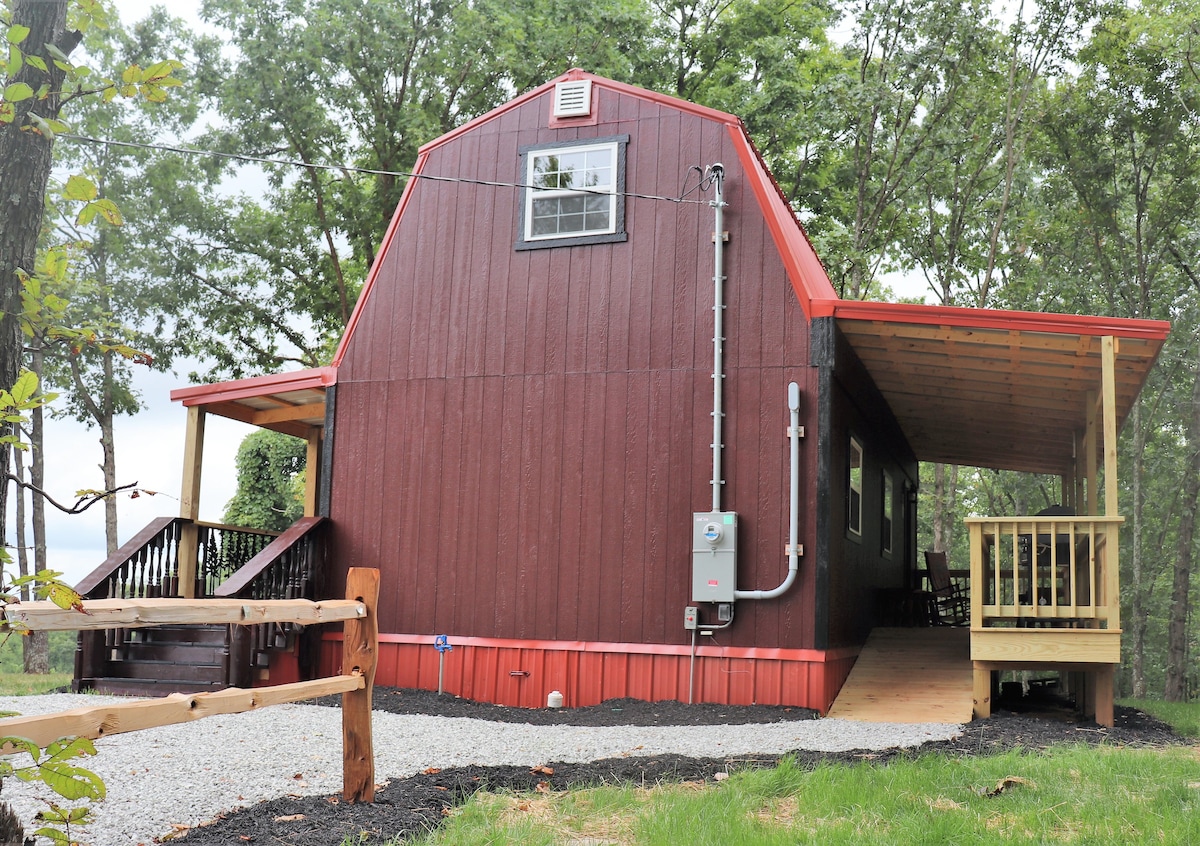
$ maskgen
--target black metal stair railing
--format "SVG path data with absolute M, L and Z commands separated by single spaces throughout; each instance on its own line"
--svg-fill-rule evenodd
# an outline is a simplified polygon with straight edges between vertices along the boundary
M 193 522 L 185 518 L 164 517 L 153 520 L 76 586 L 76 590 L 87 599 L 147 599 L 180 597 L 180 549 L 184 528 Z M 219 584 L 268 546 L 279 534 L 216 524 L 197 523 L 198 557 L 194 595 L 198 598 L 210 598 Z M 81 632 L 77 648 L 74 688 L 92 687 L 96 680 L 108 676 L 114 663 L 124 660 L 130 644 L 138 637 L 137 629 L 121 629 Z M 226 657 L 227 677 L 240 673 Z
M 266 546 L 212 593 L 216 597 L 255 599 L 318 599 L 325 546 L 324 517 L 307 517 L 300 520 Z M 288 623 L 271 623 L 235 628 L 232 665 L 246 674 L 230 677 L 230 684 L 246 687 L 254 681 L 250 676 L 253 669 L 269 666 L 270 652 L 290 649 L 304 626 Z
M 278 537 L 282 533 L 257 530 L 218 524 L 198 523 L 198 559 L 195 596 L 208 598 L 216 596 L 216 590 Z

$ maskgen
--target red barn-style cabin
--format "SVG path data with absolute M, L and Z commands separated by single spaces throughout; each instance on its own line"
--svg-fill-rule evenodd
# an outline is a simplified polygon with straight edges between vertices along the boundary
M 997 671 L 1043 667 L 1073 674 L 1082 709 L 1111 724 L 1113 667 L 1120 661 L 1118 515 L 1115 480 L 1117 435 L 1169 331 L 1166 323 L 839 300 L 815 252 L 737 117 L 574 70 L 424 146 L 333 362 L 327 368 L 175 390 L 190 417 L 181 513 L 149 526 L 79 587 L 89 595 L 341 596 L 348 567 L 381 569 L 379 684 L 436 689 L 482 701 L 539 708 L 557 691 L 571 707 L 619 697 L 801 706 L 870 719 L 964 720 L 987 714 Z M 147 635 L 171 646 L 123 641 L 120 631 L 81 644 L 76 684 L 111 689 L 194 689 L 337 671 L 340 631 L 245 630 Z M 966 604 L 957 613 L 925 586 L 916 541 L 918 460 L 1058 474 L 1064 506 L 1056 515 L 973 518 Z M 206 414 L 223 415 L 308 439 L 307 517 L 279 537 L 198 523 L 196 510 Z M 188 650 L 200 647 L 216 668 L 180 679 Z M 948 621 L 970 626 L 909 629 L 913 624 Z M 907 669 L 903 656 L 934 656 Z

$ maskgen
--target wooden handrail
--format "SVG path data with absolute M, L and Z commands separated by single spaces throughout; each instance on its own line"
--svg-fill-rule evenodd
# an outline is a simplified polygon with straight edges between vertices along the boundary
M 973 630 L 995 624 L 1010 625 L 1012 620 L 1089 620 L 1094 625 L 1115 629 L 1119 627 L 1119 566 L 1108 544 L 1108 534 L 1118 532 L 1123 517 L 1048 515 L 1005 517 L 974 517 L 965 519 L 970 532 L 972 605 L 971 622 Z M 1039 559 L 1036 546 L 1040 537 L 1050 538 L 1044 558 Z
M 326 518 L 318 516 L 302 518 L 278 536 L 261 551 L 250 559 L 229 578 L 214 590 L 213 597 L 235 597 L 246 588 L 289 549 L 301 540 L 311 531 L 324 522 Z
M 214 600 L 104 601 L 104 607 L 152 608 L 171 611 L 155 622 L 165 624 L 215 621 L 258 625 L 255 615 L 272 613 L 261 609 L 269 605 L 293 622 L 306 622 L 321 606 L 346 612 L 342 665 L 350 671 L 334 677 L 252 690 L 230 689 L 213 693 L 169 696 L 165 699 L 85 708 L 48 715 L 0 720 L 0 737 L 33 737 L 40 747 L 72 731 L 94 738 L 115 732 L 112 727 L 128 723 L 127 730 L 145 729 L 211 715 L 238 713 L 271 704 L 295 701 L 338 691 L 343 693 L 343 799 L 348 802 L 374 801 L 374 766 L 371 708 L 378 640 L 377 622 L 379 571 L 351 567 L 347 575 L 346 599 L 320 603 L 292 600 L 250 603 Z M 68 612 L 72 625 L 62 628 L 75 629 L 87 626 L 87 613 Z M 5 615 L 17 619 L 21 608 L 49 603 L 14 604 L 5 609 Z M 229 619 L 229 608 L 240 605 L 242 619 Z M 0 749 L 0 754 L 16 751 L 15 745 Z
M 277 537 L 283 533 L 272 530 L 266 530 L 229 524 L 217 523 L 202 521 L 196 521 L 197 526 L 204 528 L 226 531 L 236 532 L 249 535 L 257 535 Z
M 76 585 L 75 590 L 85 596 L 102 584 L 120 567 L 174 523 L 191 523 L 189 519 L 177 517 L 158 517 L 131 538 L 86 577 Z
M 330 600 L 319 602 L 300 599 L 283 600 L 209 599 L 201 601 L 178 598 L 160 599 L 114 599 L 84 600 L 79 609 L 64 609 L 48 601 L 35 601 L 10 604 L 4 608 L 3 617 L 7 622 L 16 623 L 34 631 L 80 631 L 117 628 L 134 628 L 167 625 L 230 624 L 251 626 L 267 623 L 291 623 L 313 625 L 362 618 L 366 612 L 361 603 L 353 600 Z

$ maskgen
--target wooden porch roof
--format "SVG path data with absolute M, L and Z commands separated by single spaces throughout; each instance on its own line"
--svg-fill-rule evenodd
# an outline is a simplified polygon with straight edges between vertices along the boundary
M 187 407 L 200 406 L 205 412 L 307 439 L 315 431 L 325 427 L 326 388 L 336 382 L 336 369 L 327 367 L 263 376 L 228 382 L 187 387 L 172 391 L 169 397 Z
M 1106 335 L 1116 338 L 1115 387 L 1118 430 L 1127 417 L 1167 337 L 1169 326 L 1166 322 L 886 303 L 836 301 L 828 310 L 888 403 L 919 460 L 1031 472 L 1070 474 L 1074 455 L 1083 453 L 1076 441 L 1087 425 L 1089 396 L 1094 406 L 1101 391 L 1102 366 L 1101 341 Z

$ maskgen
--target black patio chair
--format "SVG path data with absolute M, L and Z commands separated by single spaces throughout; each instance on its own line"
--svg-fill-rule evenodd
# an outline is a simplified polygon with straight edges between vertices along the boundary
M 970 600 L 969 591 L 952 580 L 949 570 L 946 553 L 942 551 L 934 551 L 926 550 L 924 554 L 930 586 L 930 605 L 935 613 L 934 625 L 948 625 L 959 626 L 969 624 L 970 612 Z

